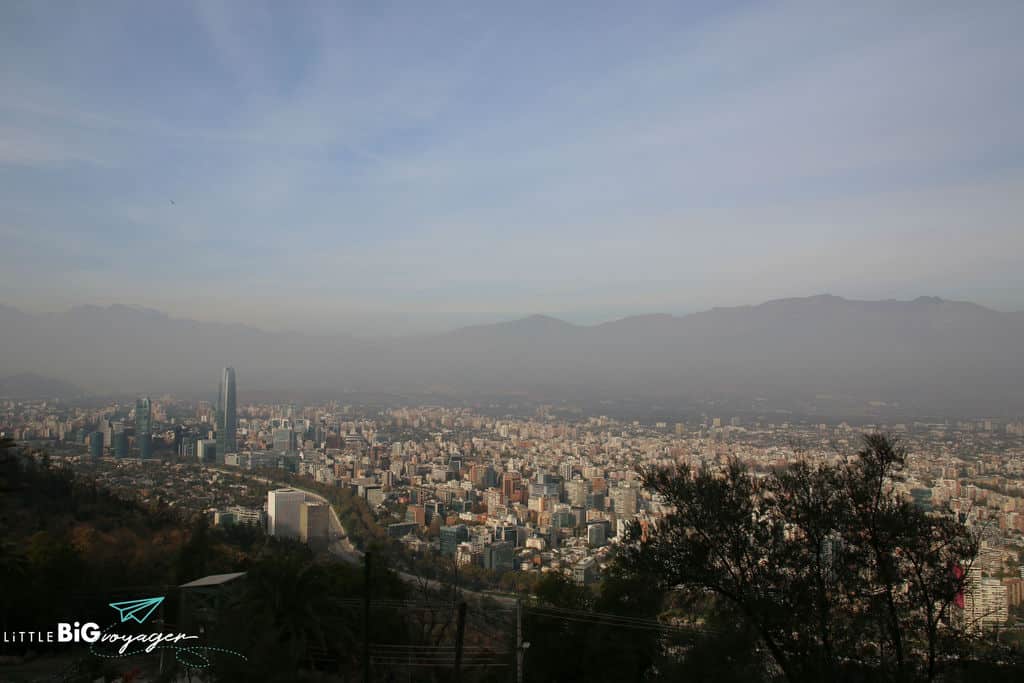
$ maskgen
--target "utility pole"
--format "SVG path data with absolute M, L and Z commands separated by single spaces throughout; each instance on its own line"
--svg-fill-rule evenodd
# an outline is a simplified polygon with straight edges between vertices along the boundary
M 458 594 L 458 566 L 457 553 L 456 556 L 453 556 L 453 566 L 454 578 L 452 596 L 452 602 L 454 606 L 454 604 L 457 598 Z
M 454 671 L 453 679 L 454 683 L 461 683 L 461 670 L 463 654 L 463 648 L 467 605 L 465 601 L 461 601 L 458 606 L 457 630 Z
M 516 657 L 515 661 L 516 679 L 516 683 L 523 683 L 523 657 L 524 653 L 522 635 L 522 607 L 521 600 L 517 598 L 516 603 Z
M 161 632 L 166 632 L 166 622 L 163 602 L 161 602 L 159 607 L 160 611 L 160 618 L 159 620 Z M 159 674 L 162 675 L 164 671 L 164 658 L 165 648 L 160 648 L 159 670 Z M 167 591 L 165 588 L 165 595 Z
M 370 683 L 369 629 L 370 625 L 370 605 L 371 583 L 371 552 L 366 552 L 364 556 L 365 561 L 364 568 L 364 599 L 363 622 L 363 667 L 364 673 L 363 677 L 364 683 Z

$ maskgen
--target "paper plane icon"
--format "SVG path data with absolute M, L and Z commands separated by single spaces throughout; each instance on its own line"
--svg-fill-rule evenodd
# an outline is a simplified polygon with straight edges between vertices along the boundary
M 165 597 L 156 597 L 137 600 L 109 603 L 109 606 L 117 610 L 120 616 L 121 624 L 129 620 L 133 620 L 140 624 L 144 622 L 163 601 Z

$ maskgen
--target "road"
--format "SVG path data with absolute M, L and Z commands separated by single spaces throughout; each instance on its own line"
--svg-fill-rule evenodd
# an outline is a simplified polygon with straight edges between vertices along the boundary
M 362 565 L 364 553 L 354 546 L 349 539 L 333 505 L 321 495 L 291 483 L 273 481 L 264 477 L 252 476 L 250 478 L 263 483 L 284 488 L 291 488 L 303 492 L 310 499 L 326 504 L 330 510 L 331 526 L 328 550 L 332 555 L 350 564 Z M 460 589 L 460 593 L 479 599 L 488 598 L 510 608 L 518 601 L 516 595 L 493 592 L 483 592 Z M 447 589 L 446 584 L 432 579 L 427 579 L 398 571 L 395 573 L 405 582 L 418 588 L 425 586 L 431 590 L 441 592 Z M 226 474 L 238 475 L 237 471 L 215 469 Z
M 333 505 L 321 495 L 291 484 L 280 484 L 303 492 L 307 498 L 327 505 L 330 511 L 331 524 L 330 535 L 331 539 L 328 548 L 332 555 L 352 564 L 361 564 L 364 554 L 351 543 Z
M 355 564 L 362 564 L 364 553 L 353 546 L 347 535 L 333 506 L 321 495 L 294 485 L 290 483 L 291 488 L 304 492 L 307 497 L 328 505 L 331 513 L 332 527 L 331 532 L 332 540 L 328 549 L 335 556 L 344 561 Z M 415 576 L 406 572 L 396 571 L 397 575 L 405 582 L 418 588 L 425 586 L 431 590 L 441 592 L 447 589 L 446 584 L 435 580 Z M 460 593 L 479 599 L 488 598 L 509 607 L 514 606 L 517 600 L 516 596 L 501 593 L 483 592 L 460 589 Z
M 331 524 L 329 550 L 332 554 L 347 562 L 354 564 L 361 564 L 363 553 L 352 544 L 346 533 L 333 505 L 321 495 L 290 483 L 276 481 L 263 477 L 248 474 L 248 478 L 272 486 L 284 488 L 290 488 L 303 492 L 307 498 L 326 504 L 330 512 Z M 237 476 L 241 473 L 236 470 L 223 470 L 219 468 L 209 468 L 222 473 Z

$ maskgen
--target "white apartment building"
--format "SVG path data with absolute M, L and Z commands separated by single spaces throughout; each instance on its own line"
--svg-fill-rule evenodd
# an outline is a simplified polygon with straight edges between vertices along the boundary
M 305 495 L 302 491 L 286 488 L 268 492 L 267 504 L 268 534 L 272 536 L 297 539 L 300 537 L 300 509 L 305 500 Z

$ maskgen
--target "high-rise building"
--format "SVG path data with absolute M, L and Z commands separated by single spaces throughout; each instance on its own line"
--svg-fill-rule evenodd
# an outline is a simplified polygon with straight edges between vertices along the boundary
M 589 482 L 578 479 L 565 482 L 565 490 L 567 501 L 573 506 L 581 506 L 585 507 L 587 502 L 587 495 L 589 492 Z
M 97 459 L 102 457 L 104 444 L 104 435 L 102 431 L 93 431 L 89 438 L 90 454 L 92 458 Z
M 1007 603 L 1009 608 L 1014 608 L 1024 603 L 1024 578 L 1003 578 L 1001 581 L 1003 585 L 1007 587 Z
M 330 511 L 327 505 L 319 502 L 303 502 L 299 509 L 299 540 L 316 548 L 326 548 L 329 541 Z
M 559 473 L 563 481 L 568 481 L 572 479 L 573 471 L 573 466 L 572 462 L 567 461 L 559 464 Z
M 440 529 L 440 551 L 442 555 L 454 557 L 459 544 L 468 540 L 469 536 L 468 528 L 463 524 L 452 526 L 445 526 Z
M 980 570 L 976 567 L 972 567 L 968 572 L 965 583 L 963 616 L 966 629 L 977 632 L 1002 626 L 1008 620 L 1008 587 L 997 578 L 982 578 Z
M 176 448 L 179 459 L 187 461 L 197 461 L 197 453 L 196 453 L 198 437 L 196 433 L 190 430 L 182 430 Z
M 469 477 L 475 488 L 481 489 L 486 488 L 485 479 L 485 466 L 481 464 L 474 464 L 469 469 Z
M 596 564 L 593 557 L 587 557 L 575 564 L 573 570 L 573 581 L 579 585 L 588 585 L 594 582 L 597 576 L 596 569 Z
M 552 526 L 559 529 L 564 528 L 571 528 L 575 526 L 576 519 L 569 505 L 565 504 L 556 504 L 552 513 L 551 520 Z
M 199 463 L 206 464 L 214 464 L 218 462 L 218 449 L 216 441 L 212 439 L 199 439 L 196 443 L 196 458 Z
M 498 509 L 503 504 L 501 492 L 497 488 L 486 489 L 483 498 L 488 511 L 491 515 L 497 514 Z
M 519 499 L 516 493 L 521 483 L 521 475 L 517 472 L 507 472 L 503 474 L 502 483 L 502 495 L 505 501 L 508 502 Z
M 459 543 L 456 549 L 455 556 L 455 564 L 460 567 L 478 564 L 479 554 L 475 553 L 472 543 Z
M 280 453 L 294 453 L 297 449 L 297 439 L 296 434 L 289 428 L 284 429 L 278 429 L 273 431 L 273 451 Z
M 268 491 L 267 505 L 268 535 L 296 539 L 300 537 L 301 519 L 301 507 L 305 501 L 305 493 L 294 489 L 287 488 Z
M 561 482 L 552 482 L 546 481 L 544 482 L 531 482 L 528 487 L 529 497 L 551 497 L 558 498 L 561 493 Z
M 237 407 L 235 370 L 231 366 L 223 369 L 220 385 L 216 416 L 217 457 L 219 463 L 223 463 L 224 454 L 237 452 Z
M 485 469 L 484 476 L 484 488 L 496 487 L 498 484 L 498 473 L 492 465 L 488 464 Z
M 513 546 L 518 545 L 518 534 L 517 527 L 513 525 L 499 525 L 494 528 L 494 542 L 500 542 L 505 541 L 510 543 Z
M 150 397 L 144 397 L 137 400 L 136 404 L 135 421 L 135 434 L 136 442 L 140 458 L 144 459 L 148 459 L 152 457 L 152 407 Z
M 613 508 L 617 515 L 622 516 L 631 516 L 636 514 L 637 510 L 637 489 L 627 482 L 623 482 L 617 487 L 612 489 L 611 494 L 613 504 Z
M 418 526 L 425 526 L 427 522 L 426 521 L 425 509 L 423 505 L 411 504 L 406 507 L 406 513 L 405 522 L 415 523 Z
M 111 448 L 113 444 L 113 436 L 115 429 L 114 423 L 110 420 L 105 419 L 100 421 L 100 425 L 96 428 L 103 433 L 104 445 L 107 448 Z
M 445 504 L 439 501 L 429 501 L 424 504 L 425 524 L 431 524 L 434 518 L 437 517 L 443 522 L 445 515 Z
M 122 429 L 115 431 L 113 435 L 113 444 L 114 457 L 121 459 L 129 457 L 129 446 L 128 433 L 122 427 Z

